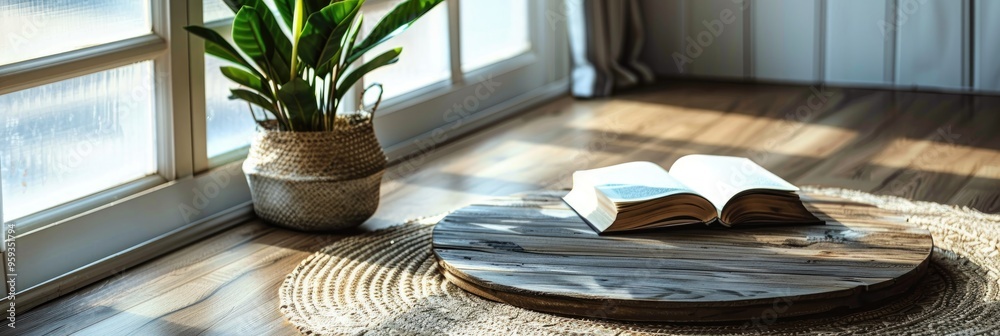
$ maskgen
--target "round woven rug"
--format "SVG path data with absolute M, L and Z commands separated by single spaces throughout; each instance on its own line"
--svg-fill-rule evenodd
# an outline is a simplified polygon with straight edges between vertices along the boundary
M 487 300 L 465 292 L 445 280 L 438 272 L 430 249 L 432 227 L 443 215 L 341 240 L 308 257 L 286 279 L 279 290 L 281 310 L 292 324 L 305 334 L 440 334 L 463 335 L 562 334 L 632 335 L 655 334 L 865 334 L 1000 335 L 1000 215 L 984 214 L 972 209 L 839 189 L 807 188 L 803 192 L 842 197 L 897 211 L 911 223 L 931 231 L 936 246 L 929 271 L 914 290 L 886 304 L 864 310 L 785 320 L 775 318 L 775 311 L 795 302 L 776 301 L 773 308 L 762 311 L 759 317 L 740 323 L 726 324 L 646 324 L 575 318 L 545 314 Z

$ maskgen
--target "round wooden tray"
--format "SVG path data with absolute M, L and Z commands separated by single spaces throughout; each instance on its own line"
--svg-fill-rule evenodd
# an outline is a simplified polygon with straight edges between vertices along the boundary
M 794 316 L 855 308 L 884 300 L 909 289 L 926 270 L 933 243 L 928 231 L 905 224 L 905 219 L 869 205 L 843 200 L 804 195 L 807 206 L 828 225 L 740 228 L 698 226 L 599 236 L 560 200 L 564 192 L 539 192 L 468 206 L 446 216 L 433 230 L 433 249 L 445 278 L 462 288 L 482 297 L 529 309 L 567 315 L 637 321 L 727 321 Z

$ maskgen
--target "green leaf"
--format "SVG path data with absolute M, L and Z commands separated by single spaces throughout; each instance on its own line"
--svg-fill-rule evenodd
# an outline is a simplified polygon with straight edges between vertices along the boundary
M 233 14 L 239 13 L 240 9 L 244 7 L 255 7 L 259 4 L 261 4 L 261 0 L 222 0 L 229 8 L 229 9 L 233 11 Z M 207 1 L 216 1 L 214 0 L 204 0 Z
M 292 24 L 294 16 L 295 0 L 273 0 L 283 20 L 289 28 L 292 28 Z M 340 0 L 303 0 L 303 13 L 306 18 L 332 3 L 342 1 Z
M 290 71 L 292 48 L 292 44 L 286 34 L 281 28 L 270 9 L 265 4 L 261 3 L 254 8 L 260 18 L 262 23 L 273 43 L 275 50 L 275 56 L 281 57 L 280 64 L 287 64 Z M 290 77 L 283 77 L 277 82 L 282 82 L 287 81 Z
M 215 31 L 207 28 L 196 26 L 186 26 L 185 30 L 205 40 L 205 45 L 206 53 L 242 66 L 256 75 L 260 77 L 260 73 L 246 60 L 239 53 L 228 41 Z
M 259 0 L 223 0 L 228 7 L 235 13 L 237 13 L 242 7 L 246 5 L 247 2 L 257 1 Z M 213 0 L 204 0 L 207 1 L 215 1 Z
M 253 59 L 266 70 L 271 67 L 266 66 L 266 60 L 272 51 L 274 46 L 268 44 L 269 40 L 264 38 L 263 34 L 266 34 L 262 28 L 262 24 L 257 13 L 253 8 L 245 7 L 237 13 L 233 23 L 232 36 L 234 41 L 238 47 L 252 59 Z
M 295 0 L 273 0 L 279 12 L 282 19 L 285 23 L 287 27 L 292 28 L 292 24 L 294 15 Z
M 347 59 L 347 64 L 350 64 L 361 57 L 366 52 L 397 35 L 403 31 L 419 18 L 428 12 L 444 0 L 407 0 L 398 5 L 381 19 L 367 37 L 359 44 L 354 49 Z
M 303 9 L 305 17 L 308 17 L 326 7 L 334 3 L 339 2 L 345 0 L 304 0 L 303 3 L 304 9 Z
M 355 43 L 359 34 L 363 27 L 363 23 L 364 19 L 363 13 L 359 13 L 357 18 L 357 22 L 352 24 L 352 30 L 348 33 L 350 34 L 343 44 L 347 50 L 343 50 L 343 53 L 348 56 L 352 54 L 355 49 Z M 340 59 L 337 60 L 339 63 Z
M 344 63 L 341 63 L 345 55 L 349 55 L 360 31 L 361 31 L 363 26 L 364 16 L 359 10 L 353 22 L 344 22 L 342 26 L 347 26 L 349 30 L 347 31 L 345 39 L 340 43 L 341 47 L 337 51 L 330 59 L 329 61 L 321 64 L 316 69 L 319 74 L 330 74 L 334 65 Z
M 290 77 L 290 64 L 275 50 L 274 39 L 265 26 L 258 11 L 251 7 L 243 7 L 236 15 L 233 22 L 232 36 L 237 46 L 261 68 L 273 82 L 283 82 Z
M 399 60 L 399 56 L 402 51 L 402 48 L 395 48 L 384 53 L 376 57 L 353 71 L 344 78 L 341 83 L 337 86 L 336 99 L 340 100 L 347 91 L 352 86 L 366 74 L 380 67 L 395 63 Z
M 294 78 L 279 89 L 277 95 L 288 111 L 290 121 L 292 125 L 292 130 L 297 130 L 301 131 L 309 129 L 312 121 L 316 120 L 315 118 L 319 112 L 315 90 L 309 83 L 300 78 Z
M 321 68 L 340 53 L 342 39 L 349 29 L 361 6 L 361 2 L 356 0 L 347 0 L 340 2 L 336 2 L 309 16 L 303 28 L 302 35 L 299 39 L 299 56 L 304 63 L 314 68 Z
M 265 88 L 261 79 L 257 76 L 239 68 L 230 66 L 225 66 L 220 68 L 220 70 L 224 76 L 236 83 L 255 90 L 265 95 L 270 95 L 269 90 Z
M 272 101 L 265 97 L 251 91 L 243 89 L 233 89 L 229 91 L 234 95 L 229 98 L 232 99 L 241 99 L 255 105 L 259 106 L 264 109 L 276 115 L 278 114 Z

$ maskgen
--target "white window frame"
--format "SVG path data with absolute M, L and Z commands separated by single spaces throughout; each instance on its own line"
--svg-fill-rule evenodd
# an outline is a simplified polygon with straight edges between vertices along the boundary
M 240 223 L 253 217 L 249 191 L 239 166 L 247 151 L 245 147 L 211 159 L 207 155 L 205 84 L 205 64 L 203 40 L 189 35 L 182 27 L 202 22 L 202 0 L 151 0 L 152 34 L 31 60 L 0 66 L 0 95 L 147 60 L 154 61 L 157 173 L 5 224 L 5 229 L 15 226 L 17 288 L 16 307 L 26 309 Z M 568 92 L 568 63 L 565 32 L 548 23 L 546 14 L 562 10 L 561 0 L 530 0 L 531 51 L 466 74 L 461 71 L 458 16 L 461 0 L 448 0 L 452 78 L 384 102 L 374 121 L 381 141 L 392 161 L 421 152 L 434 145 Z M 475 96 L 480 79 L 490 76 L 510 89 L 481 100 L 477 109 L 450 119 L 444 116 L 455 101 Z

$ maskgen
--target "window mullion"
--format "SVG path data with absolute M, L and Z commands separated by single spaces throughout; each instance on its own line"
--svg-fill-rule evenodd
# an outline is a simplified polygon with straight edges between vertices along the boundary
M 192 77 L 189 70 L 192 65 L 189 55 L 189 36 L 183 27 L 189 24 L 189 10 L 192 10 L 189 1 L 183 0 L 153 1 L 154 29 L 158 28 L 170 42 L 170 49 L 167 55 L 156 60 L 156 82 L 157 112 L 159 124 L 156 129 L 161 133 L 157 138 L 160 143 L 158 157 L 158 165 L 160 172 L 166 179 L 171 180 L 193 175 L 195 171 L 194 149 L 195 145 L 194 140 L 197 136 L 193 129 L 195 118 L 192 109 Z M 154 24 L 157 20 L 166 25 L 159 27 Z
M 448 0 L 446 3 L 448 7 L 449 43 L 451 74 L 451 80 L 453 85 L 458 86 L 464 84 L 464 74 L 461 66 L 462 58 L 461 60 L 460 5 L 460 0 Z
M 194 173 L 202 172 L 211 168 L 208 155 L 207 111 L 206 66 L 204 43 L 199 38 L 189 38 L 188 48 L 189 70 L 189 82 L 192 142 L 192 154 Z M 200 23 L 204 22 L 203 1 L 219 1 L 217 0 L 202 0 L 189 2 L 188 17 L 189 22 Z
M 168 45 L 161 37 L 150 34 L 91 47 L 62 53 L 2 66 L 0 66 L 0 95 L 73 78 L 92 73 L 111 69 L 137 62 L 151 59 L 163 54 Z

